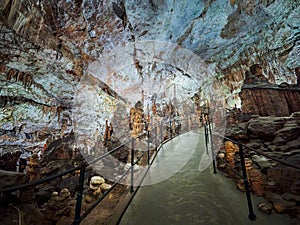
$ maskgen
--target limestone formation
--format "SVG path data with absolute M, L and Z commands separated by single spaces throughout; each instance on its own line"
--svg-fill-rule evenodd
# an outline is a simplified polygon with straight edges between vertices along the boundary
M 104 135 L 104 143 L 107 144 L 107 142 L 111 140 L 111 136 L 112 136 L 114 130 L 113 129 L 112 123 L 108 123 L 108 120 L 106 120 L 105 130 Z
M 285 117 L 263 117 L 253 116 L 247 123 L 239 124 L 229 128 L 225 135 L 230 135 L 231 138 L 245 142 L 249 148 L 245 164 L 250 188 L 257 196 L 266 196 L 266 198 L 273 206 L 276 212 L 294 214 L 298 211 L 297 204 L 300 193 L 299 171 L 290 167 L 283 165 L 257 153 L 255 151 L 264 152 L 268 155 L 285 161 L 298 166 L 300 161 L 299 152 L 299 112 L 295 112 L 291 116 Z M 234 151 L 234 145 L 229 142 L 225 142 L 226 158 L 227 163 L 235 166 L 239 165 L 236 161 L 232 154 Z M 237 185 L 240 190 L 244 191 L 243 179 L 237 179 Z M 258 208 L 267 213 L 271 212 L 269 207 L 263 205 Z M 224 151 L 221 148 L 220 152 Z
M 33 154 L 29 159 L 27 165 L 27 176 L 28 176 L 30 181 L 39 179 L 40 177 L 40 169 L 41 169 L 38 155 L 37 154 Z
M 230 141 L 226 141 L 225 144 L 226 156 L 226 160 L 231 163 L 234 161 L 234 154 L 239 151 L 239 150 L 238 146 Z
M 48 201 L 45 206 L 44 213 L 45 217 L 48 221 L 57 222 L 61 217 L 66 216 L 66 217 L 70 216 L 71 212 L 71 197 L 70 193 L 68 189 L 63 189 L 59 192 L 53 192 L 51 197 Z
M 225 100 L 216 108 L 232 108 L 236 103 L 244 115 L 251 116 L 240 125 L 241 116 L 231 115 L 228 125 L 232 126 L 225 133 L 230 137 L 242 141 L 255 149 L 295 164 L 299 165 L 299 118 L 289 116 L 300 110 L 299 79 L 299 1 L 262 0 L 258 1 L 217 0 L 203 1 L 161 1 L 124 1 L 58 0 L 54 1 L 40 0 L 3 0 L 0 4 L 0 159 L 1 169 L 15 171 L 17 157 L 13 156 L 13 160 L 1 153 L 8 146 L 13 146 L 14 150 L 31 150 L 34 157 L 29 159 L 27 172 L 30 180 L 38 179 L 40 175 L 47 176 L 71 167 L 76 163 L 84 161 L 81 156 L 79 147 L 74 151 L 74 136 L 80 136 L 76 129 L 81 125 L 92 133 L 87 140 L 87 146 L 98 141 L 94 131 L 97 127 L 101 133 L 105 118 L 111 118 L 116 110 L 116 102 L 124 105 L 125 109 L 117 112 L 116 119 L 106 124 L 104 142 L 110 140 L 110 144 L 98 151 L 102 153 L 121 143 L 130 136 L 127 114 L 128 107 L 140 98 L 136 93 L 143 89 L 142 106 L 136 105 L 130 119 L 130 128 L 134 137 L 145 130 L 145 122 L 149 123 L 149 116 L 142 110 L 151 96 L 156 96 L 153 105 L 151 119 L 159 124 L 163 118 L 177 116 L 177 110 L 181 110 L 180 115 L 188 116 L 195 112 L 193 107 L 188 106 L 192 96 L 202 88 L 204 97 L 211 98 L 216 93 L 220 93 L 219 99 Z M 299 195 L 299 180 L 296 172 L 274 163 L 264 161 L 261 157 L 252 157 L 252 164 L 247 171 L 256 171 L 253 176 L 260 177 L 256 169 L 261 171 L 267 178 L 266 190 Z M 92 78 L 87 90 L 96 89 L 95 93 L 89 95 L 88 91 L 79 96 L 86 77 Z M 228 163 L 237 166 L 234 152 L 228 150 L 224 156 Z M 282 116 L 279 121 L 263 118 L 259 120 L 253 116 Z M 224 114 L 217 112 L 219 116 L 214 125 L 223 126 L 220 118 L 225 118 Z M 45 143 L 43 156 L 39 163 L 35 155 L 42 150 Z M 88 103 L 86 107 L 75 101 L 82 97 Z M 122 161 L 127 162 L 127 146 L 122 154 Z M 174 47 L 166 49 L 161 43 L 174 43 Z M 166 133 L 159 129 L 158 134 L 162 133 L 162 139 L 166 138 Z M 173 98 L 177 98 L 179 104 L 170 104 Z M 86 117 L 91 123 L 80 124 Z M 73 121 L 73 116 L 80 114 L 78 121 Z M 95 145 L 95 149 L 103 147 L 101 144 Z M 250 157 L 258 154 L 250 151 Z M 38 171 L 40 166 L 43 168 L 42 174 Z M 108 163 L 112 163 L 109 157 Z
M 228 173 L 234 177 L 235 176 L 236 176 L 234 172 L 236 164 L 235 159 L 235 155 L 239 150 L 238 146 L 230 141 L 226 141 L 225 144 L 225 150 L 226 154 L 225 158 L 228 165 L 228 167 L 225 167 L 227 172 Z
M 142 102 L 138 100 L 134 107 L 133 106 L 130 110 L 130 127 L 132 130 L 132 135 L 135 136 L 139 134 L 143 131 L 144 131 L 145 123 L 145 117 Z
M 105 183 L 105 179 L 100 176 L 93 176 L 91 179 L 89 184 L 89 188 L 85 194 L 85 196 L 84 198 L 87 203 L 91 203 L 95 201 L 102 195 L 103 191 L 105 191 L 111 188 L 111 185 Z
M 244 85 L 243 85 L 239 94 L 242 102 L 242 111 L 249 114 L 253 115 L 268 116 L 288 116 L 294 112 L 300 111 L 300 90 L 298 86 L 292 85 L 280 85 L 267 83 L 264 77 L 261 73 L 261 67 L 253 67 L 253 75 L 246 74 Z
M 248 170 L 247 169 L 248 178 L 249 176 L 249 181 L 251 186 L 250 187 L 253 192 L 257 195 L 259 196 L 263 196 L 265 193 L 265 182 L 266 182 L 264 177 L 261 171 L 257 169 L 252 168 Z

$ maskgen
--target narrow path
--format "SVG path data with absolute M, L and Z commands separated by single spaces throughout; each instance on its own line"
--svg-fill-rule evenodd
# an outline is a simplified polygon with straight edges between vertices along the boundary
M 237 190 L 233 181 L 220 174 L 213 174 L 211 166 L 201 172 L 199 170 L 199 162 L 205 152 L 204 139 L 203 131 L 201 129 L 200 134 L 191 132 L 178 137 L 165 144 L 146 177 L 143 183 L 144 185 L 138 191 L 124 215 L 120 223 L 122 225 L 202 225 L 266 225 L 270 224 L 275 225 L 289 224 L 291 220 L 287 215 L 268 215 L 264 214 L 258 210 L 257 204 L 265 200 L 252 195 L 252 197 L 255 213 L 257 217 L 256 221 L 252 221 L 248 220 L 248 211 L 245 193 L 243 193 Z

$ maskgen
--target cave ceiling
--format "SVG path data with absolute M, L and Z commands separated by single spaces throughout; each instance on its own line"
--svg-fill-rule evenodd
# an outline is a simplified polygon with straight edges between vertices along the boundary
M 1 51 L 0 66 L 1 124 L 9 127 L 27 121 L 33 124 L 57 126 L 57 111 L 71 114 L 74 107 L 80 106 L 79 112 L 93 106 L 89 113 L 103 124 L 120 102 L 130 106 L 140 99 L 143 92 L 148 100 L 167 101 L 177 98 L 181 102 L 187 100 L 202 89 L 202 97 L 212 96 L 229 100 L 224 103 L 223 107 L 230 107 L 239 102 L 237 95 L 243 83 L 244 74 L 252 64 L 261 64 L 266 78 L 272 74 L 276 83 L 286 82 L 295 83 L 294 69 L 300 66 L 300 4 L 300 0 L 188 0 L 181 1 L 171 0 L 48 0 L 2 0 L 0 4 L 1 30 L 0 43 Z

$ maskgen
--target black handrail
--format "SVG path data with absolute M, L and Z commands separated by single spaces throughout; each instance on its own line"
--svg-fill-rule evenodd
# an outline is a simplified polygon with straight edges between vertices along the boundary
M 226 140 L 238 145 L 241 162 L 242 174 L 244 175 L 241 175 L 231 167 L 230 168 L 242 178 L 243 178 L 244 185 L 246 194 L 248 207 L 249 213 L 248 218 L 253 221 L 256 220 L 256 216 L 253 209 L 248 180 L 247 172 L 245 166 L 245 164 L 244 149 L 248 149 L 266 157 L 277 162 L 282 164 L 296 169 L 300 169 L 300 166 L 295 165 L 287 162 L 283 160 L 270 156 L 267 154 L 252 148 L 242 143 L 229 138 L 217 132 L 213 132 L 213 135 L 215 135 Z M 209 126 L 210 121 L 211 120 L 208 120 L 208 124 Z M 211 133 L 211 128 L 208 126 L 210 131 Z M 212 153 L 214 153 L 213 149 L 212 148 Z M 211 147 L 213 148 L 213 144 Z M 214 164 L 214 160 L 213 158 L 213 162 Z M 205 126 L 207 126 L 206 123 Z M 213 142 L 212 139 L 211 142 Z M 207 135 L 207 130 L 206 133 Z
M 19 185 L 12 187 L 0 189 L 0 193 L 8 193 L 23 189 L 33 186 L 39 185 L 63 176 L 71 173 L 81 169 L 87 166 L 81 165 L 79 166 L 77 166 L 71 169 L 69 169 L 65 171 L 58 174 L 49 176 L 41 179 L 32 181 L 28 183 Z
M 100 203 L 117 185 L 125 176 L 131 170 L 131 186 L 130 191 L 134 193 L 133 184 L 133 173 L 134 167 L 141 159 L 146 153 L 146 151 L 134 162 L 134 141 L 142 136 L 147 135 L 148 137 L 148 144 L 147 148 L 148 156 L 148 164 L 152 164 L 150 162 L 149 142 L 150 132 L 155 128 L 155 146 L 156 152 L 158 147 L 157 140 L 157 126 L 156 126 L 150 130 L 146 131 L 122 144 L 103 154 L 99 157 L 87 163 L 84 163 L 71 169 L 65 171 L 58 174 L 43 178 L 44 179 L 35 180 L 28 183 L 19 185 L 14 187 L 5 188 L 0 190 L 0 194 L 8 193 L 34 186 L 39 185 L 63 176 L 74 172 L 80 170 L 79 181 L 79 185 L 77 194 L 75 214 L 74 218 L 73 225 L 77 225 Z M 99 199 L 81 215 L 81 209 L 83 193 L 83 189 L 85 177 L 85 169 L 90 165 L 95 163 L 109 155 L 115 152 L 129 143 L 132 143 L 131 156 L 131 167 L 125 171 L 117 181 L 113 184 L 111 188 L 104 193 Z M 161 137 L 160 144 L 161 144 L 167 140 L 163 140 L 163 134 L 162 130 L 164 124 L 169 125 L 170 136 L 169 140 L 175 137 L 180 134 L 173 134 L 172 123 L 175 119 L 175 118 L 160 122 L 160 133 Z M 189 129 L 188 124 L 189 118 L 187 118 L 187 126 Z M 182 122 L 186 119 L 181 119 L 180 122 Z
M 244 144 L 229 138 L 216 132 L 214 132 L 214 135 L 218 136 L 222 138 L 232 142 L 245 148 L 255 152 L 260 155 L 265 156 L 265 157 L 282 164 L 293 168 L 298 169 L 300 170 L 300 166 L 298 166 L 294 164 L 292 164 L 284 160 L 279 159 L 269 155 L 265 153 L 248 146 Z

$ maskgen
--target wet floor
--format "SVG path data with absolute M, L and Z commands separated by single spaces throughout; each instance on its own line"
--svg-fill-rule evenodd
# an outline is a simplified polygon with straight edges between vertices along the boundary
M 123 217 L 120 223 L 122 225 L 202 225 L 269 225 L 281 225 L 290 223 L 290 218 L 286 215 L 274 214 L 276 215 L 267 215 L 259 211 L 257 204 L 264 201 L 264 199 L 251 195 L 255 213 L 258 218 L 254 221 L 248 220 L 248 208 L 245 194 L 236 189 L 234 182 L 220 174 L 213 174 L 211 165 L 202 172 L 198 168 L 206 168 L 206 165 L 199 166 L 200 160 L 205 153 L 204 138 L 201 130 L 199 133 L 191 132 L 183 135 L 174 139 L 166 144 L 159 154 L 144 181 L 144 186 L 140 187 Z

